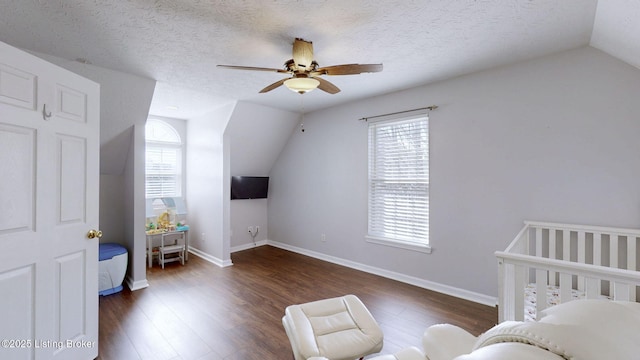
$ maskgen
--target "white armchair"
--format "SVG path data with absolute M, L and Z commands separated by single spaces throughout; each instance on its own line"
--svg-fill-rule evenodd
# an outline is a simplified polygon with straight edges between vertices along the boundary
M 318 360 L 328 358 L 332 360 L 350 360 L 363 357 L 367 355 L 379 352 L 383 346 L 383 333 L 373 317 L 360 299 L 353 295 L 348 295 L 340 297 L 320 300 L 308 303 L 288 306 L 285 310 L 285 315 L 282 319 L 283 325 L 290 341 L 295 360 Z

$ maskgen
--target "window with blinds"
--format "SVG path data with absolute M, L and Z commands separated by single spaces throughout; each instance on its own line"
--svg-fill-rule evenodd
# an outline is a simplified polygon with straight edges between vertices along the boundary
M 428 118 L 425 113 L 414 117 L 369 123 L 369 195 L 368 218 L 368 241 L 384 243 L 429 252 L 429 143 Z
M 182 180 L 181 162 L 182 156 L 182 146 L 180 138 L 176 130 L 167 123 L 158 120 L 148 119 L 145 130 L 146 136 L 145 182 L 147 198 L 177 197 L 181 196 Z

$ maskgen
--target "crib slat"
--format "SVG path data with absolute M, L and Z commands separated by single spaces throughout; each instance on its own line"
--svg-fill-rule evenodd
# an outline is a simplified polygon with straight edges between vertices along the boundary
M 602 233 L 598 232 L 593 232 L 593 264 L 601 267 L 602 261 Z M 598 295 L 602 295 L 601 285 L 602 287 L 602 281 L 597 281 L 597 291 Z
M 543 229 L 539 227 L 538 227 L 534 230 L 536 230 L 535 239 L 535 256 L 538 257 L 542 257 L 542 237 Z
M 554 259 L 556 259 L 556 230 L 554 229 L 549 229 L 549 258 Z M 550 271 L 549 274 L 549 281 L 550 285 L 555 286 L 557 286 L 556 273 L 557 272 Z
M 505 263 L 504 259 L 498 257 L 498 271 L 499 275 L 498 282 L 499 289 L 498 310 L 498 320 L 500 324 L 505 320 L 513 318 L 513 309 L 511 308 L 512 302 L 512 295 L 516 290 L 512 288 L 513 284 L 512 278 L 513 272 L 509 270 L 512 269 L 512 265 Z
M 546 271 L 536 269 L 535 273 L 536 293 L 536 316 L 538 316 L 545 307 L 546 301 Z M 537 226 L 535 236 L 535 257 L 543 257 L 543 228 Z
M 637 241 L 635 236 L 627 236 L 627 269 L 629 270 L 636 271 L 637 269 L 636 256 L 637 252 Z
M 560 273 L 560 303 L 564 303 L 569 301 L 571 300 L 571 296 L 572 278 L 571 274 L 565 273 Z
M 518 265 L 514 265 L 514 284 L 516 289 L 514 298 L 515 318 L 514 320 L 519 321 L 524 321 L 524 300 L 525 278 L 525 270 L 524 266 Z
M 577 236 L 578 242 L 578 248 L 577 261 L 580 263 L 585 263 L 586 261 L 586 250 L 585 252 L 586 244 L 586 236 L 585 232 L 581 231 L 577 233 L 578 237 Z
M 619 248 L 618 244 L 619 242 L 618 235 L 611 233 L 609 236 L 609 256 L 610 260 L 609 267 L 614 268 L 618 268 L 618 260 Z M 615 286 L 614 286 L 613 282 L 610 282 L 610 294 L 614 294 L 615 290 Z
M 540 317 L 542 312 L 547 306 L 547 271 L 542 269 L 536 269 L 536 321 Z
M 619 253 L 618 248 L 619 238 L 618 240 L 618 235 L 614 234 L 610 234 L 610 245 L 609 243 L 610 251 L 610 263 L 609 267 L 616 268 L 618 268 L 618 255 Z
M 585 294 L 587 299 L 596 299 L 599 297 L 600 293 L 600 279 L 592 278 L 586 278 L 585 280 L 586 290 Z
M 596 265 L 600 266 L 602 262 L 602 234 L 600 233 L 595 233 L 594 231 L 593 236 L 593 264 Z
M 579 231 L 577 235 L 578 235 L 577 240 L 577 261 L 584 264 L 586 261 L 585 231 Z M 579 291 L 584 291 L 584 276 L 577 276 L 577 287 Z
M 637 269 L 636 256 L 637 252 L 637 241 L 635 236 L 629 235 L 627 237 L 627 269 L 629 270 L 636 271 Z M 632 286 L 630 290 L 630 301 L 636 301 L 636 295 L 635 286 Z
M 613 299 L 617 301 L 629 301 L 630 299 L 630 285 L 616 282 L 612 285 L 614 286 Z
M 562 238 L 563 246 L 563 260 L 568 261 L 570 261 L 570 230 L 563 230 L 563 240 Z

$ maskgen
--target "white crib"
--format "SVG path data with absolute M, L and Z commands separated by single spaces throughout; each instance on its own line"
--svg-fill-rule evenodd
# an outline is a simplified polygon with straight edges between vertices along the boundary
M 640 272 L 638 268 L 640 230 L 604 227 L 526 221 L 523 228 L 505 250 L 496 252 L 499 266 L 499 321 L 535 319 L 541 310 L 556 303 L 562 303 L 581 298 L 606 298 L 617 300 L 636 301 L 640 285 Z M 527 294 L 534 299 L 527 300 Z

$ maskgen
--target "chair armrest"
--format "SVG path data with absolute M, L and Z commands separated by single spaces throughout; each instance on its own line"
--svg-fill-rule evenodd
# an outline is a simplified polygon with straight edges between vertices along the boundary
M 472 352 L 475 343 L 477 338 L 468 332 L 459 327 L 448 324 L 440 324 L 429 327 L 423 334 L 423 345 L 427 360 L 451 360 L 458 356 Z
M 535 346 L 521 343 L 517 343 L 499 343 L 477 349 L 468 354 L 455 358 L 455 360 L 531 360 L 562 360 L 563 358 L 551 352 Z

